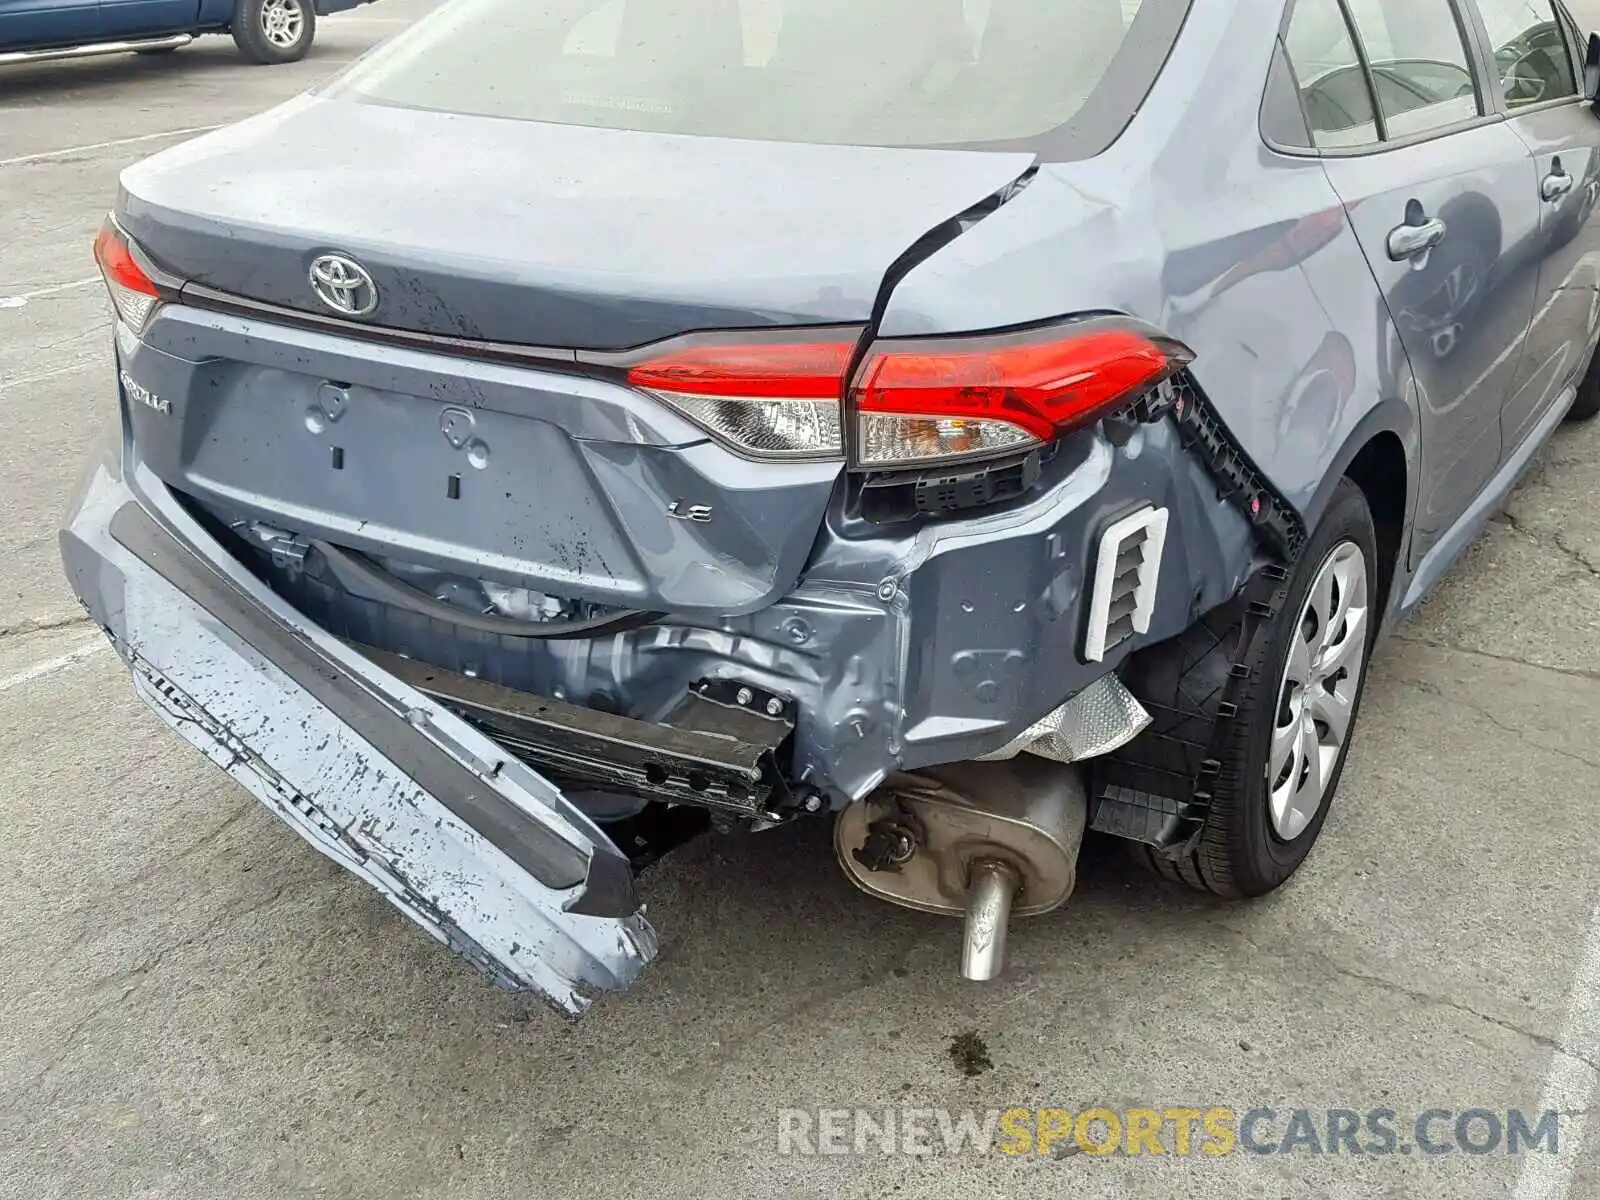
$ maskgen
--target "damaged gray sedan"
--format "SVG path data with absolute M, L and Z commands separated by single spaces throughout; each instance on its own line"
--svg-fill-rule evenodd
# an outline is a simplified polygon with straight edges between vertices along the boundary
M 455 0 L 315 93 L 131 167 L 94 249 L 114 303 L 117 421 L 85 477 L 61 537 L 67 574 L 158 715 L 305 838 L 502 986 L 539 993 L 570 1013 L 639 977 L 657 944 L 634 891 L 637 872 L 684 840 L 831 819 L 843 871 L 873 897 L 965 919 L 962 970 L 976 980 L 1000 973 L 1007 922 L 1066 901 L 1086 829 L 1123 839 L 1144 867 L 1220 896 L 1259 896 L 1288 880 L 1317 840 L 1337 788 L 1376 637 L 1441 577 L 1563 416 L 1595 413 L 1600 271 L 1590 240 L 1600 149 L 1582 41 L 1559 2 L 1516 5 L 1528 29 L 1491 30 L 1493 0 L 1374 0 L 1390 19 L 1365 29 L 1335 0 L 727 0 Z

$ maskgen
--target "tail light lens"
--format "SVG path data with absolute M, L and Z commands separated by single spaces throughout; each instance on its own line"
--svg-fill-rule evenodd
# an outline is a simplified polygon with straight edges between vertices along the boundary
M 854 330 L 847 340 L 755 340 L 717 344 L 686 345 L 666 350 L 628 368 L 628 382 L 659 397 L 690 419 L 739 448 L 757 457 L 813 457 L 842 454 L 841 399 L 844 379 L 855 348 Z
M 1049 441 L 1064 431 L 1101 417 L 1182 368 L 1194 357 L 1187 349 L 1140 324 L 1118 318 L 1094 318 L 1017 333 L 935 340 L 914 339 L 878 342 L 871 348 L 851 390 L 857 433 L 855 456 L 860 465 L 882 467 L 989 455 Z
M 854 421 L 853 464 L 881 469 L 995 455 L 1048 442 L 1066 430 L 1100 418 L 1181 369 L 1194 357 L 1186 348 L 1136 320 L 1110 317 L 1081 319 L 1021 332 L 936 339 L 914 338 L 878 341 L 870 347 L 848 390 L 845 378 L 856 355 L 856 330 L 663 346 L 627 368 L 627 382 L 660 398 L 725 441 L 756 457 L 818 457 L 844 453 L 842 413 Z
M 94 242 L 94 255 L 109 292 L 111 301 L 120 318 L 136 333 L 141 332 L 161 299 L 156 285 L 133 258 L 127 238 L 112 220 L 107 219 Z

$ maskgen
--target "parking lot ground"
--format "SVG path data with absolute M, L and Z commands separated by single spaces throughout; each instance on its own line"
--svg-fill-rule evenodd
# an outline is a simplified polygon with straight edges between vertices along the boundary
M 1129 872 L 1115 846 L 1090 844 L 1077 897 L 1062 912 L 1014 927 L 1006 978 L 981 988 L 957 980 L 956 925 L 865 899 L 836 870 L 824 825 L 693 844 L 645 876 L 643 889 L 664 942 L 660 959 L 632 994 L 604 999 L 579 1023 L 495 991 L 308 847 L 147 715 L 69 596 L 55 561 L 55 525 L 87 443 L 111 409 L 106 305 L 88 251 L 121 167 L 197 128 L 239 118 L 311 84 L 429 6 L 390 0 L 324 23 L 313 58 L 289 69 L 246 67 L 223 38 L 159 59 L 109 59 L 0 73 L 0 712 L 0 1195 L 29 1196 L 824 1197 L 1062 1195 L 1096 1197 L 1600 1197 L 1600 1130 L 1585 1134 L 1600 1062 L 1600 825 L 1591 816 L 1600 779 L 1600 425 L 1562 430 L 1508 506 L 1419 617 L 1390 639 L 1376 663 L 1345 783 L 1316 855 L 1282 893 L 1247 906 L 1210 903 Z M 1394 1109 L 1407 1147 L 1411 1117 L 1427 1109 L 1563 1110 L 1558 1154 L 1394 1154 L 1048 1155 L 780 1155 L 779 1110 L 1082 1108 L 1272 1108 L 1257 1141 L 1283 1139 L 1294 1108 Z

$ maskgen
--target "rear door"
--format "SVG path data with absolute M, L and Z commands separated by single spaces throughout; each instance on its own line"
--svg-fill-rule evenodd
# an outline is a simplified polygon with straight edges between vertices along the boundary
M 1538 271 L 1529 254 L 1539 234 L 1540 216 L 1534 165 L 1527 147 L 1485 101 L 1471 42 L 1451 0 L 1354 0 L 1346 9 L 1335 0 L 1298 0 L 1285 37 L 1310 124 L 1331 182 L 1343 201 L 1398 331 L 1421 393 L 1424 468 L 1412 554 L 1420 556 L 1461 514 L 1501 461 L 1500 411 L 1516 376 L 1533 308 Z
M 4 51 L 85 41 L 96 36 L 97 0 L 0 0 L 0 51 Z
M 1581 63 L 1575 25 L 1553 0 L 1475 0 L 1496 72 L 1492 85 L 1507 112 L 1509 125 L 1529 147 L 1534 157 L 1540 217 L 1535 257 L 1538 261 L 1537 295 L 1528 344 L 1502 410 L 1502 435 L 1507 453 L 1520 444 L 1584 365 L 1600 313 L 1600 282 L 1591 220 L 1600 190 L 1600 117 L 1580 93 Z
M 99 0 L 101 33 L 104 37 L 135 37 L 182 31 L 192 28 L 198 17 L 200 0 Z

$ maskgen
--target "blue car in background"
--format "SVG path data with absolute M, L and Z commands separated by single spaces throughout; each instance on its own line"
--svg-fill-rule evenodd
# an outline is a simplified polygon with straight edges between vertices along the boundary
M 280 64 L 303 59 L 313 42 L 317 17 L 354 8 L 369 0 L 0 0 L 0 64 L 124 52 L 163 53 L 178 49 L 200 34 L 229 32 L 245 57 L 259 64 Z

